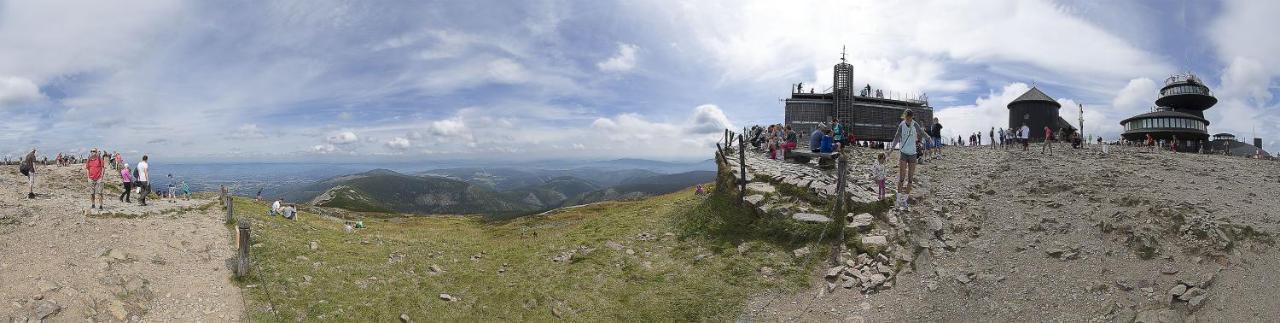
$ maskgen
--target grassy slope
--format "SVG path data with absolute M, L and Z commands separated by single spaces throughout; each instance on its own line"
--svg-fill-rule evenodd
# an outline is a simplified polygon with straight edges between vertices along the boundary
M 444 216 L 366 220 L 369 227 L 350 235 L 341 232 L 341 223 L 303 213 L 299 222 L 265 217 L 266 205 L 239 198 L 235 209 L 240 216 L 254 213 L 254 257 L 260 268 L 244 279 L 251 317 L 265 321 L 281 319 L 394 321 L 402 312 L 417 320 L 553 320 L 552 307 L 558 308 L 566 319 L 587 321 L 616 320 L 667 321 L 733 320 L 747 297 L 771 288 L 796 289 L 807 285 L 808 272 L 823 258 L 823 248 L 810 242 L 822 228 L 773 219 L 756 219 L 718 197 L 703 198 L 688 190 L 634 202 L 610 202 L 567 210 L 556 214 L 487 223 L 476 217 Z M 550 261 L 556 254 L 583 246 L 596 249 L 565 264 Z M 794 259 L 789 250 L 804 245 L 814 246 L 816 256 Z M 610 239 L 636 251 L 634 255 L 604 247 Z M 756 273 L 761 266 L 773 267 L 779 273 L 771 279 Z M 440 292 L 462 297 L 460 302 L 446 302 L 439 299 Z M 660 238 L 656 241 L 636 241 L 636 235 L 647 232 Z M 736 246 L 745 240 L 752 244 L 750 251 L 740 255 Z M 446 271 L 440 275 L 427 274 L 434 263 Z M 389 262 L 391 253 L 404 254 L 403 262 Z M 309 240 L 319 240 L 319 251 L 308 250 Z M 484 252 L 483 258 L 473 261 L 469 257 Z M 311 283 L 304 283 L 303 275 L 315 277 Z M 699 261 L 694 260 L 696 255 L 713 255 Z M 504 263 L 508 265 L 505 273 L 497 273 Z M 277 312 L 266 311 L 268 302 Z

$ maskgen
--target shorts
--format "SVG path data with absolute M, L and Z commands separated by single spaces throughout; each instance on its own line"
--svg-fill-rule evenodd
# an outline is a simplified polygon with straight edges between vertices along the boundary
M 91 180 L 90 182 L 91 194 L 102 194 L 103 186 L 103 184 L 101 180 Z
M 918 161 L 918 155 L 914 154 L 912 154 L 900 153 L 900 158 L 905 161 L 909 164 L 916 164 Z

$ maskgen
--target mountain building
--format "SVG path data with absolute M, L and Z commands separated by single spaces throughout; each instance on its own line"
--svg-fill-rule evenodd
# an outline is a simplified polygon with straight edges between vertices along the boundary
M 1131 141 L 1144 142 L 1148 134 L 1157 140 L 1167 141 L 1177 139 L 1180 151 L 1194 152 L 1199 151 L 1201 143 L 1209 139 L 1207 126 L 1211 123 L 1204 118 L 1203 111 L 1216 104 L 1217 100 L 1206 85 L 1192 73 L 1174 75 L 1166 79 L 1157 99 L 1155 111 L 1138 115 L 1123 120 L 1119 123 L 1124 127 L 1123 138 Z M 1235 141 L 1233 135 L 1230 140 Z
M 1059 115 L 1060 103 L 1043 92 L 1035 86 L 1006 105 L 1009 111 L 1009 128 L 1017 129 L 1026 124 L 1030 129 L 1030 138 L 1044 140 L 1044 127 L 1048 126 L 1056 133 L 1060 131 L 1065 132 L 1060 135 L 1067 135 L 1075 132 L 1077 129 Z
M 1205 153 L 1228 155 L 1242 157 L 1255 157 L 1259 155 L 1265 158 L 1271 157 L 1271 154 L 1262 148 L 1262 142 L 1261 138 L 1254 138 L 1253 145 L 1243 142 L 1237 140 L 1235 136 L 1229 133 L 1220 133 L 1213 135 L 1213 139 L 1205 144 Z
M 784 99 L 785 124 L 790 126 L 802 137 L 806 137 L 819 127 L 829 127 L 833 120 L 839 120 L 859 141 L 893 141 L 894 132 L 905 110 L 913 110 L 916 122 L 925 127 L 932 125 L 933 109 L 928 103 L 926 95 L 901 95 L 879 89 L 873 89 L 869 84 L 862 88 L 856 88 L 854 81 L 854 67 L 846 62 L 843 53 L 840 62 L 833 67 L 833 87 L 822 93 L 816 93 L 812 88 L 806 93 L 802 83 L 792 87 L 790 98 Z

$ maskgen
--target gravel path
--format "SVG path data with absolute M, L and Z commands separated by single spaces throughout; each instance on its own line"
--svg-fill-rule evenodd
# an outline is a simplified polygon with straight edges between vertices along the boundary
M 814 273 L 814 288 L 797 294 L 763 293 L 748 303 L 742 318 L 759 321 L 1130 321 L 1164 315 L 1186 321 L 1280 321 L 1280 254 L 1273 244 L 1280 225 L 1280 163 L 1230 157 L 1146 152 L 1114 146 L 1111 155 L 1101 157 L 1095 149 L 1075 150 L 1059 145 L 1053 154 L 989 148 L 950 148 L 946 158 L 923 165 L 912 212 L 903 215 L 910 228 L 898 227 L 895 242 L 914 251 L 909 263 L 903 264 L 892 288 L 864 295 L 853 289 L 826 290 L 821 271 Z M 1169 294 L 1181 287 L 1200 289 L 1184 298 L 1205 294 L 1194 303 Z M 929 227 L 929 219 L 941 220 L 941 230 Z M 946 240 L 956 247 L 946 248 L 939 241 Z
M 108 194 L 105 211 L 88 211 L 87 185 L 81 164 L 64 167 L 41 167 L 36 200 L 26 200 L 26 182 L 14 166 L 0 166 L 0 256 L 0 318 L 63 321 L 241 321 L 244 312 L 240 290 L 232 283 L 227 264 L 234 254 L 231 233 L 221 222 L 220 208 L 211 200 L 149 200 L 149 206 L 125 205 Z

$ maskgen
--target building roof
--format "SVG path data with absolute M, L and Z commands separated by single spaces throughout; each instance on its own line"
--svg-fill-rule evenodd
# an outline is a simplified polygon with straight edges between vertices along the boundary
M 1140 119 L 1153 118 L 1172 117 L 1199 120 L 1208 123 L 1208 120 L 1205 119 L 1198 116 L 1186 113 L 1167 110 L 1163 110 L 1137 115 L 1123 120 L 1119 123 L 1123 124 L 1131 120 Z
M 1218 133 L 1213 135 L 1217 137 L 1223 136 L 1227 136 L 1234 137 L 1234 135 L 1229 133 Z
M 1061 105 L 1055 100 L 1046 94 L 1035 87 L 1032 88 L 1009 103 L 1010 106 L 1015 103 L 1026 102 L 1048 102 L 1052 103 L 1056 107 L 1061 107 Z

